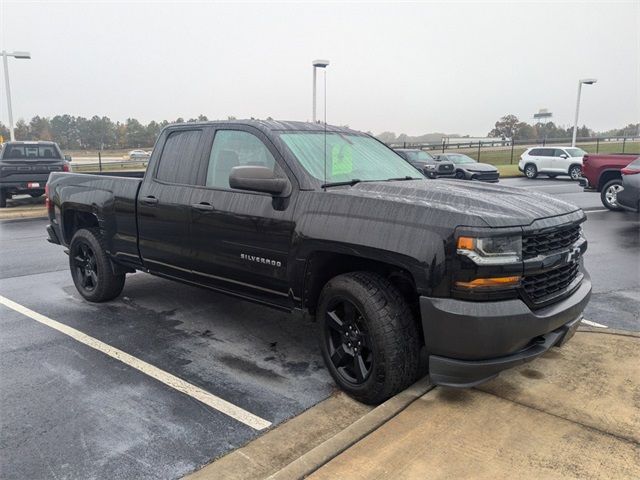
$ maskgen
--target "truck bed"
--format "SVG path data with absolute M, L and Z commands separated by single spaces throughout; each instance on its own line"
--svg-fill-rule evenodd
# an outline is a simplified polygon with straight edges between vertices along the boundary
M 96 174 L 61 173 L 55 172 L 49 176 L 49 197 L 55 209 L 49 211 L 50 218 L 59 228 L 61 244 L 69 246 L 70 234 L 79 216 L 90 215 L 97 219 L 97 225 L 104 233 L 108 251 L 113 253 L 115 258 L 129 265 L 142 265 L 137 244 L 136 203 L 138 191 L 142 182 L 141 178 L 115 175 L 106 173 Z M 145 172 L 135 172 L 142 176 Z

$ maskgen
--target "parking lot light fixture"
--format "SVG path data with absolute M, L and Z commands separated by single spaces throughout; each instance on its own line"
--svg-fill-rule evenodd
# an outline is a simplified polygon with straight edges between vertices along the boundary
M 314 124 L 316 121 L 316 72 L 317 68 L 326 68 L 329 64 L 329 60 L 315 60 L 312 62 L 313 68 L 313 93 L 312 91 L 313 98 L 312 100 L 313 106 L 312 120 Z
M 10 86 L 8 68 L 8 57 L 13 57 L 19 59 L 30 59 L 31 57 L 30 52 L 7 52 L 3 50 L 1 54 L 3 58 L 4 73 L 7 99 L 7 104 L 9 123 L 10 137 L 11 141 L 15 140 L 13 117 L 12 113 L 11 98 Z
M 596 83 L 598 79 L 592 78 L 583 79 L 579 80 L 576 108 L 575 115 L 572 142 L 571 146 L 575 147 L 577 135 L 578 122 L 580 101 L 581 95 L 581 88 L 583 84 L 592 85 Z

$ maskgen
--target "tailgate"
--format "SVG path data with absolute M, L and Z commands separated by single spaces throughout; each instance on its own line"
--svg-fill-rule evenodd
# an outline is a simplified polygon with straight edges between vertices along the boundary
M 34 160 L 30 161 L 20 160 L 2 160 L 0 167 L 0 180 L 7 182 L 19 182 L 37 180 L 46 181 L 50 172 L 59 172 L 63 171 L 63 163 L 59 160 Z

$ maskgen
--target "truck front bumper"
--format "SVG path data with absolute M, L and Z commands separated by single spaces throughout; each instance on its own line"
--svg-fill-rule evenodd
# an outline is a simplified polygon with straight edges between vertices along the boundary
M 473 302 L 444 298 L 420 297 L 420 307 L 426 348 L 429 354 L 429 372 L 433 384 L 460 387 L 471 387 L 493 378 L 501 371 L 532 360 L 541 355 L 554 346 L 561 346 L 572 336 L 582 320 L 582 313 L 589 300 L 591 292 L 590 278 L 586 273 L 579 288 L 569 296 L 554 304 L 537 310 L 532 310 L 521 300 L 517 299 L 495 302 Z

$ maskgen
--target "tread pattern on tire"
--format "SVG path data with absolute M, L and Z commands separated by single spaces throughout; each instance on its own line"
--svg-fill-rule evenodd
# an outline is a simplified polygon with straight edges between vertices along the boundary
M 375 375 L 375 383 L 366 391 L 348 391 L 352 396 L 363 403 L 378 404 L 404 389 L 416 381 L 419 370 L 420 345 L 417 326 L 413 315 L 407 303 L 399 291 L 385 278 L 375 273 L 360 271 L 340 275 L 329 281 L 321 294 L 321 304 L 324 304 L 323 298 L 331 288 L 347 288 L 355 290 L 363 289 L 366 296 L 364 300 L 377 314 L 375 319 L 368 318 L 367 325 L 371 341 L 377 344 L 380 355 L 376 359 L 374 370 L 370 375 Z M 322 307 L 319 312 L 325 311 Z
M 83 228 L 76 231 L 71 241 L 71 245 L 78 235 L 90 235 L 99 247 L 99 250 L 93 248 L 98 264 L 98 285 L 93 294 L 88 296 L 84 294 L 78 288 L 78 290 L 84 298 L 92 302 L 103 302 L 111 300 L 117 297 L 123 291 L 125 280 L 125 274 L 114 274 L 111 270 L 111 266 L 108 258 L 106 254 L 106 243 L 101 234 L 98 228 Z

